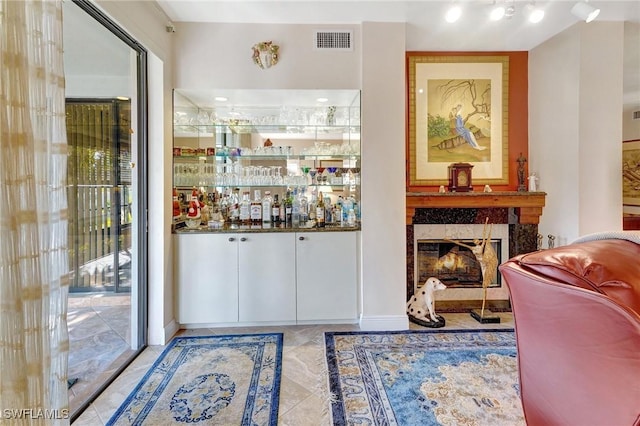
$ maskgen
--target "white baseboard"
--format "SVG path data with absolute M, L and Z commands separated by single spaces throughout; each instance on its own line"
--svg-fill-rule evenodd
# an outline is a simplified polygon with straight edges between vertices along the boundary
M 375 331 L 398 330 L 409 330 L 409 322 L 407 314 L 403 315 L 373 316 L 362 316 L 359 323 L 361 331 Z
M 164 327 L 164 343 L 162 344 L 166 345 L 169 340 L 175 335 L 180 328 L 178 323 L 174 320 L 172 320 L 169 324 Z

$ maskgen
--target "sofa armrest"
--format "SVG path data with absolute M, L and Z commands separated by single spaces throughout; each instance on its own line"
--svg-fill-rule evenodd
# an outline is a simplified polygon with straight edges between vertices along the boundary
M 562 283 L 587 289 L 604 294 L 633 311 L 640 316 L 640 245 L 630 241 L 610 239 L 584 242 L 531 253 L 518 256 L 511 260 L 516 262 L 524 269 Z

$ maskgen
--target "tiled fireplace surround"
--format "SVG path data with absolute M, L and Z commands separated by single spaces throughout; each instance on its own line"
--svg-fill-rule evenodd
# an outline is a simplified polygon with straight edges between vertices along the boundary
M 406 239 L 407 265 L 407 301 L 414 293 L 415 245 L 415 233 L 414 225 L 465 225 L 474 224 L 482 226 L 487 218 L 492 225 L 501 224 L 508 225 L 508 258 L 536 250 L 539 218 L 541 216 L 546 194 L 541 192 L 512 192 L 507 191 L 487 193 L 407 193 Z M 438 297 L 436 292 L 436 302 L 438 311 L 464 312 L 481 306 L 481 297 L 470 300 L 440 300 L 448 297 Z M 487 307 L 497 311 L 510 309 L 507 291 L 503 288 L 496 297 L 487 299 Z M 508 260 L 503 257 L 502 262 Z

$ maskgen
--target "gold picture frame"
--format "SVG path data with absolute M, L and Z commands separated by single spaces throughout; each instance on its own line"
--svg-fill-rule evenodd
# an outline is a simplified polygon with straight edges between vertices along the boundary
M 623 165 L 622 169 L 623 185 L 623 205 L 628 206 L 640 206 L 640 140 L 623 141 Z
M 419 187 L 444 185 L 448 183 L 448 167 L 451 163 L 464 162 L 473 164 L 473 185 L 509 185 L 508 107 L 509 87 L 509 56 L 455 55 L 429 55 L 407 52 L 408 93 L 408 146 L 407 150 L 408 166 L 408 189 Z

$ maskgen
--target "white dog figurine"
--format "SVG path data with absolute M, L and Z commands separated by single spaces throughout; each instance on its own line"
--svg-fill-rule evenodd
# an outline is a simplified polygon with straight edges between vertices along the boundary
M 447 287 L 438 279 L 430 276 L 420 290 L 407 303 L 407 313 L 415 318 L 428 321 L 427 312 L 432 322 L 439 322 L 438 318 L 435 313 L 434 304 L 434 291 L 439 290 L 445 290 Z

